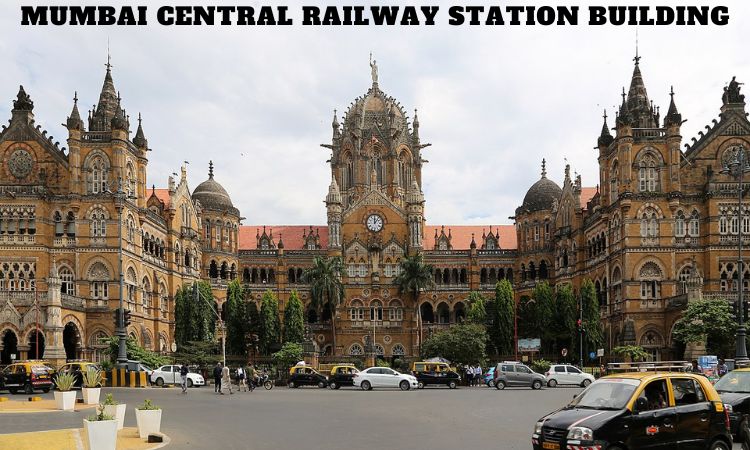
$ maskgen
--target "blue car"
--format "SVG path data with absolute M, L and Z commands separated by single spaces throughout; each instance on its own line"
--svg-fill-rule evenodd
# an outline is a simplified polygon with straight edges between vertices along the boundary
M 490 367 L 486 373 L 484 375 L 484 381 L 486 385 L 490 387 L 495 387 L 494 376 L 495 367 Z

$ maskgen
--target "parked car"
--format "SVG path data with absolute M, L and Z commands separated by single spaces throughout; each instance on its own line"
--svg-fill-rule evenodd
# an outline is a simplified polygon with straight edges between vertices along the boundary
M 729 427 L 729 414 L 718 394 L 706 377 L 687 373 L 632 372 L 603 377 L 592 383 L 566 406 L 541 418 L 535 424 L 532 436 L 533 449 L 560 450 L 574 448 L 598 448 L 611 450 L 634 449 L 671 449 L 678 448 L 691 449 L 730 450 L 732 443 Z
M 164 365 L 152 371 L 150 377 L 150 381 L 158 386 L 162 386 L 165 384 L 180 384 L 182 381 L 180 374 L 181 365 Z M 187 387 L 195 387 L 203 386 L 205 383 L 203 376 L 190 370 L 187 376 Z
M 452 370 L 448 364 L 443 362 L 413 362 L 411 367 L 412 371 L 412 375 L 416 377 L 418 382 L 418 388 L 421 389 L 428 385 L 443 385 L 447 386 L 451 389 L 455 389 L 460 380 L 460 376 L 456 371 Z
M 495 367 L 490 367 L 484 375 L 484 380 L 485 384 L 489 387 L 495 387 L 495 383 L 494 378 Z
M 354 376 L 360 372 L 354 365 L 339 365 L 331 368 L 330 374 L 328 377 L 328 386 L 332 389 L 338 389 L 342 386 L 354 386 Z
M 8 365 L 2 372 L 3 386 L 8 389 L 11 394 L 16 394 L 20 389 L 25 394 L 29 395 L 33 394 L 34 390 L 41 390 L 46 393 L 49 392 L 53 385 L 52 376 L 55 372 L 52 368 L 40 361 L 26 361 L 24 362 L 19 362 Z
M 535 372 L 525 365 L 520 363 L 505 362 L 496 364 L 494 375 L 494 380 L 496 389 L 501 390 L 507 387 L 530 387 L 533 389 L 541 389 L 546 383 L 546 378 L 542 375 Z
M 313 368 L 309 366 L 295 366 L 290 369 L 290 376 L 287 384 L 289 388 L 296 388 L 307 385 L 310 386 L 317 386 L 320 388 L 325 388 L 328 384 L 328 379 L 323 375 Z
M 551 387 L 555 387 L 558 385 L 575 385 L 583 387 L 586 387 L 596 379 L 593 375 L 586 373 L 571 365 L 567 364 L 556 364 L 550 366 L 549 370 L 544 374 L 547 380 L 547 386 Z
M 403 374 L 387 367 L 372 367 L 359 372 L 354 378 L 354 386 L 359 387 L 363 390 L 371 390 L 374 388 L 399 388 L 403 391 L 418 387 L 418 382 L 415 376 L 407 374 Z
M 745 449 L 750 448 L 750 433 L 748 429 L 748 422 L 750 422 L 750 368 L 741 368 L 728 373 L 718 380 L 714 386 L 729 413 L 730 421 L 730 429 L 735 443 L 741 443 L 745 444 Z
M 82 361 L 77 361 L 73 362 L 69 362 L 58 368 L 57 373 L 67 373 L 73 375 L 75 380 L 74 383 L 74 387 L 83 387 L 83 372 L 87 371 L 91 367 L 101 372 L 103 383 L 98 386 L 101 387 L 105 382 L 105 374 L 99 365 L 95 363 Z

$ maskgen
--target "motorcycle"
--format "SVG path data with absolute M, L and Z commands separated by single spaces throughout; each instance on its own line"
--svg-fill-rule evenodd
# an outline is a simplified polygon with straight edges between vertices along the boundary
M 270 378 L 268 374 L 264 373 L 257 376 L 253 378 L 251 382 L 249 383 L 251 391 L 252 391 L 257 387 L 263 386 L 267 391 L 273 389 L 274 385 L 273 381 Z

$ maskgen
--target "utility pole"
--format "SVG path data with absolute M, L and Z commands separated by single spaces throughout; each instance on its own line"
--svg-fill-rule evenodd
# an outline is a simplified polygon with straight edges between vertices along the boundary
M 579 344 L 579 365 L 582 371 L 583 370 L 584 364 L 583 341 L 584 328 L 583 327 L 583 296 L 579 292 L 579 317 L 578 322 Z

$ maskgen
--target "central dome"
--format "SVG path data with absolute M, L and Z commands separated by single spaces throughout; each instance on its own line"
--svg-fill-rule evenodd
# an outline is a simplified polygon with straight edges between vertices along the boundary
M 192 193 L 192 200 L 198 200 L 201 204 L 202 208 L 206 209 L 235 211 L 230 197 L 226 190 L 213 178 L 213 165 L 210 161 L 209 168 L 209 179 L 199 184 Z
M 528 213 L 545 210 L 551 210 L 555 201 L 559 200 L 562 193 L 561 187 L 553 181 L 546 178 L 546 169 L 543 161 L 542 177 L 530 187 L 525 196 L 519 212 L 524 212 Z

